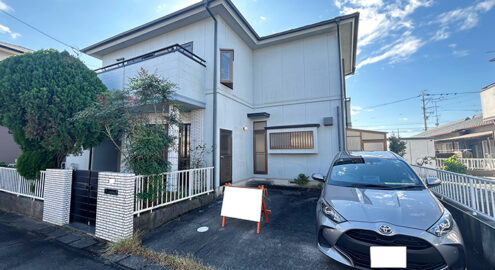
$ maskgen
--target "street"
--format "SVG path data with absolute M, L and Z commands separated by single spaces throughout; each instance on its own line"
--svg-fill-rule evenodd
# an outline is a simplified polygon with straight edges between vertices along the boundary
M 15 223 L 11 222 L 7 223 L 3 216 L 3 212 L 0 212 L 0 269 L 121 269 L 114 265 L 105 263 L 102 259 L 82 250 L 68 247 L 54 239 L 47 239 L 40 235 L 27 231 L 15 226 Z

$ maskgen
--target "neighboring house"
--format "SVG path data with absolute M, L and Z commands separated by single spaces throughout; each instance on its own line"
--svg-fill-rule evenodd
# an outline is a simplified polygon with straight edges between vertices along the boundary
M 97 70 L 99 78 L 111 89 L 122 89 L 129 78 L 135 75 L 142 68 L 177 83 L 179 88 L 175 97 L 181 104 L 184 111 L 181 116 L 184 126 L 181 130 L 171 130 L 181 137 L 178 149 L 170 150 L 168 156 L 174 170 L 189 169 L 191 152 L 199 145 L 204 145 L 215 150 L 208 157 L 208 164 L 215 166 L 215 186 L 256 178 L 292 179 L 301 173 L 325 172 L 334 156 L 345 143 L 343 128 L 342 94 L 345 86 L 345 76 L 354 73 L 357 41 L 358 13 L 341 17 L 262 37 L 256 33 L 230 0 L 215 0 L 198 3 L 87 47 L 82 51 L 103 61 L 103 67 Z M 87 151 L 80 157 L 69 156 L 65 166 L 96 170 L 119 170 L 121 158 L 109 142 Z
M 414 138 L 423 137 L 430 137 L 434 139 L 435 151 L 435 155 L 437 159 L 437 165 L 441 166 L 444 159 L 456 154 L 467 165 L 469 169 L 484 170 L 495 170 L 495 145 L 494 141 L 495 123 L 495 112 L 494 108 L 495 102 L 495 83 L 491 85 L 484 87 L 480 93 L 482 108 L 482 114 L 479 114 L 433 128 L 412 137 Z
M 347 150 L 352 152 L 355 151 L 387 151 L 388 147 L 387 140 L 387 132 L 383 132 L 366 130 L 351 128 L 347 128 Z
M 399 138 L 406 143 L 405 153 L 403 157 L 408 163 L 415 165 L 422 165 L 431 167 L 435 167 L 435 155 L 434 137 L 412 137 L 408 138 Z
M 17 144 L 14 141 L 12 136 L 10 132 L 6 127 L 0 126 L 0 162 L 4 162 L 8 164 L 13 164 L 17 158 L 21 155 L 21 151 Z M 0 62 L 8 57 L 21 54 L 27 52 L 31 52 L 33 51 L 19 46 L 7 43 L 0 42 Z

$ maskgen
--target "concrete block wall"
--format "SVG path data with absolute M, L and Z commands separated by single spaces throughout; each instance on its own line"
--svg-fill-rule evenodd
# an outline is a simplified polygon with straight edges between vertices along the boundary
M 44 198 L 43 221 L 61 226 L 65 224 L 69 223 L 70 211 L 72 180 L 72 170 L 51 169 L 47 169 L 46 172 L 44 194 Z
M 135 178 L 135 174 L 110 173 L 104 172 L 100 172 L 98 178 L 98 187 L 97 204 L 96 217 L 95 236 L 111 241 L 116 242 L 131 237 L 133 233 L 134 194 Z M 105 189 L 118 191 L 118 195 L 109 194 L 105 194 Z

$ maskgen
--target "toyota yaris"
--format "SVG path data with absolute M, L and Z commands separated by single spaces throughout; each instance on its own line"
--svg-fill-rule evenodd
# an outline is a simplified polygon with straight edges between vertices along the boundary
M 433 269 L 465 269 L 465 256 L 462 237 L 456 224 L 448 210 L 443 206 L 427 187 L 440 184 L 440 179 L 428 178 L 426 186 L 407 163 L 399 156 L 391 152 L 358 152 L 350 154 L 343 152 L 338 154 L 332 163 L 326 177 L 320 174 L 313 174 L 313 179 L 325 182 L 321 195 L 317 204 L 317 235 L 318 247 L 324 254 L 341 263 L 359 269 L 367 269 L 376 267 L 418 269 L 424 270 Z

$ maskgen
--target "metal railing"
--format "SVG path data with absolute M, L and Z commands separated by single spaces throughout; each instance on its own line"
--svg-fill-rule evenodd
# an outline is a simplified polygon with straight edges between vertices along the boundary
M 35 199 L 43 200 L 44 195 L 45 175 L 45 171 L 40 171 L 40 179 L 34 180 L 28 180 L 23 177 L 19 174 L 15 168 L 10 168 L 0 167 L 0 191 L 2 191 L 20 196 L 23 196 Z
M 495 199 L 494 195 L 495 187 L 495 181 L 489 179 L 451 172 L 425 167 L 415 165 L 411 165 L 421 179 L 426 182 L 427 177 L 438 177 L 442 182 L 440 186 L 429 188 L 438 196 L 448 198 L 471 209 L 476 213 L 480 214 L 492 219 L 495 219 Z
M 171 53 L 178 52 L 189 58 L 204 67 L 206 67 L 206 61 L 197 55 L 189 51 L 179 44 L 175 44 L 170 46 L 157 50 L 135 57 L 128 59 L 96 69 L 95 72 L 98 73 L 133 64 L 153 58 Z
M 213 179 L 213 167 L 184 170 L 164 173 L 158 175 L 136 176 L 135 185 L 135 207 L 134 214 L 138 214 L 178 202 L 196 197 L 201 195 L 210 193 L 214 190 Z
M 463 164 L 469 169 L 476 170 L 495 170 L 495 158 L 459 158 L 458 160 Z M 437 168 L 441 168 L 444 166 L 444 162 L 448 159 L 446 158 L 436 158 L 436 162 Z

